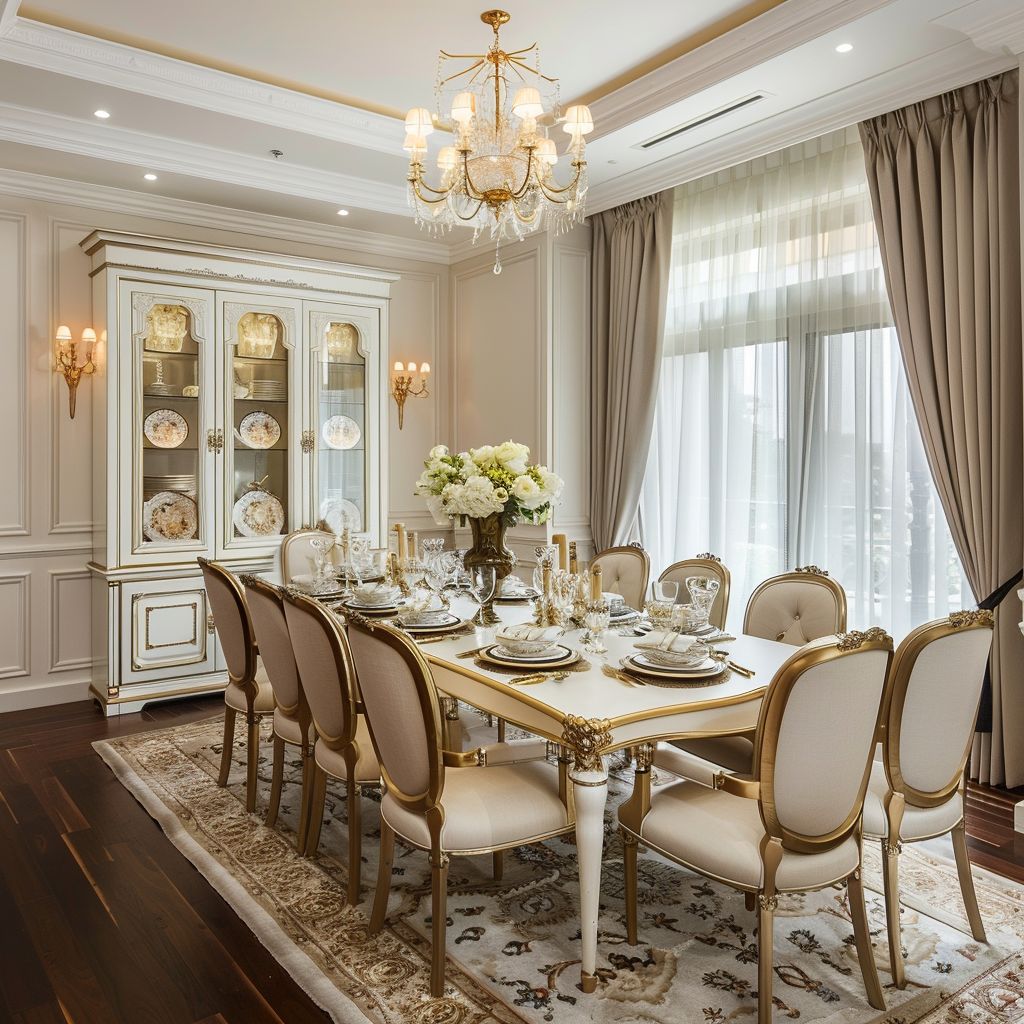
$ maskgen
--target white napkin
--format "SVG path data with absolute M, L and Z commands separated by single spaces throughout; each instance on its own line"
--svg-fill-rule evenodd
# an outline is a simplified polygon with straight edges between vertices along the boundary
M 693 636 L 666 631 L 655 631 L 651 630 L 642 640 L 638 640 L 634 646 L 639 649 L 650 649 L 659 650 L 682 654 L 689 650 L 691 646 L 700 642 L 699 638 Z
M 359 601 L 366 604 L 384 604 L 394 600 L 398 593 L 397 589 L 388 583 L 368 583 L 354 588 L 354 592 Z
M 501 582 L 499 593 L 503 596 L 514 596 L 526 592 L 528 588 L 524 582 L 518 577 L 514 575 L 509 575 Z
M 446 609 L 444 602 L 438 594 L 426 591 L 418 590 L 407 600 L 405 607 L 407 612 L 419 614 L 435 611 L 441 611 Z
M 625 604 L 625 600 L 623 596 L 614 592 L 602 592 L 602 599 L 608 604 L 611 609 Z
M 498 640 L 505 639 L 516 641 L 535 641 L 548 640 L 553 641 L 559 638 L 564 632 L 560 626 L 541 627 L 523 624 L 521 625 L 507 626 L 495 635 Z

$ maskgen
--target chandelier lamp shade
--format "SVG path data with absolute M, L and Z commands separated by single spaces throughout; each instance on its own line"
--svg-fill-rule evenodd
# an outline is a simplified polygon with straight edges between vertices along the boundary
M 517 240 L 547 224 L 560 232 L 583 220 L 587 186 L 586 137 L 595 127 L 588 107 L 574 104 L 562 112 L 557 79 L 541 74 L 537 43 L 514 52 L 502 49 L 499 29 L 511 19 L 506 11 L 491 10 L 481 13 L 481 20 L 493 29 L 493 42 L 485 54 L 456 54 L 440 51 L 435 89 L 436 111 L 421 107 L 411 109 L 405 119 L 403 149 L 409 154 L 408 191 L 417 224 L 440 233 L 460 224 L 474 227 L 474 242 L 484 232 L 496 243 L 494 273 L 501 273 L 500 246 L 503 240 Z M 443 127 L 451 132 L 452 142 L 439 148 L 432 184 L 427 181 L 428 136 Z M 566 137 L 564 151 L 560 154 L 557 139 Z M 558 163 L 568 168 L 559 179 Z

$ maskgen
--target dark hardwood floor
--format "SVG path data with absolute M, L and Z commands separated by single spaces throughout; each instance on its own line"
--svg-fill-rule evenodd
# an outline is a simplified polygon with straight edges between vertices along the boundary
M 184 722 L 221 711 L 220 698 L 157 706 L 134 715 L 106 720 L 87 702 L 0 716 L 0 1019 L 23 1024 L 242 1024 L 323 1022 L 328 1019 L 296 985 L 185 858 L 181 856 L 90 747 L 93 740 Z M 1024 795 L 971 786 L 968 795 L 968 829 L 975 863 L 1024 883 L 1024 838 L 1012 830 L 1013 803 Z

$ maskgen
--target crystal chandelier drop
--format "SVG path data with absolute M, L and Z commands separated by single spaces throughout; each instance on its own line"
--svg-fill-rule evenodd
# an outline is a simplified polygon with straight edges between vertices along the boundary
M 474 227 L 474 242 L 484 230 L 496 242 L 494 273 L 501 273 L 500 242 L 519 239 L 548 222 L 559 232 L 583 220 L 587 181 L 584 137 L 595 127 L 588 107 L 573 105 L 561 114 L 557 79 L 541 74 L 537 44 L 515 51 L 502 50 L 499 29 L 511 19 L 506 11 L 488 10 L 479 17 L 493 29 L 493 43 L 484 54 L 452 54 L 440 51 L 436 84 L 436 115 L 421 107 L 410 110 L 406 118 L 404 150 L 409 153 L 409 199 L 418 224 L 440 233 L 460 223 Z M 449 115 L 455 144 L 442 147 L 436 159 L 440 180 L 435 188 L 427 183 L 424 168 L 428 136 L 442 116 L 442 106 Z M 565 153 L 571 170 L 568 182 L 560 184 L 554 173 L 560 158 L 555 139 L 549 135 L 559 123 L 569 138 Z M 470 62 L 457 70 L 450 62 Z

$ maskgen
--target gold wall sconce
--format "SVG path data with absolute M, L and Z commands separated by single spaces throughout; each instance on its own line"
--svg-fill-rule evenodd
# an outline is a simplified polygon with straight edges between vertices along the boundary
M 399 429 L 403 429 L 404 419 L 404 407 L 408 397 L 425 397 L 429 395 L 427 384 L 431 369 L 429 363 L 424 362 L 418 368 L 415 362 L 410 362 L 406 365 L 399 361 L 395 361 L 391 377 L 391 393 L 398 407 L 398 421 Z M 414 375 L 418 373 L 420 379 L 418 387 L 413 387 Z
M 85 351 L 85 364 L 78 365 L 77 346 L 68 327 L 62 324 L 57 330 L 55 337 L 55 372 L 63 374 L 69 390 L 69 410 L 71 420 L 75 417 L 78 385 L 83 374 L 89 375 L 95 372 L 96 368 L 93 359 L 97 337 L 93 328 L 85 328 L 82 333 L 81 342 Z

